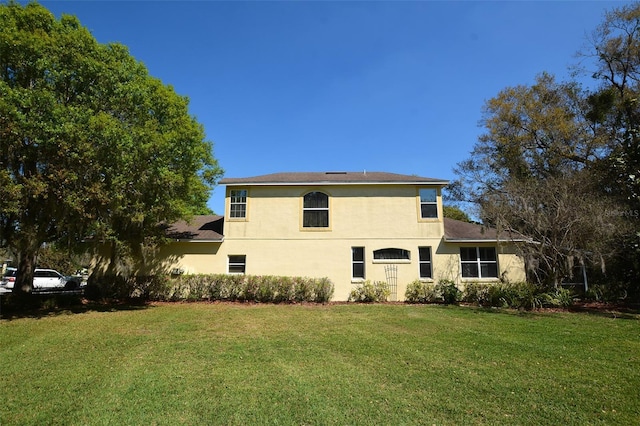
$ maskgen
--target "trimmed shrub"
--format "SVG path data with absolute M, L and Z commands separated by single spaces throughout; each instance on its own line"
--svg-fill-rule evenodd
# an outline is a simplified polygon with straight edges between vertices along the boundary
M 326 303 L 330 301 L 333 296 L 334 292 L 334 286 L 332 282 L 328 278 L 324 277 L 325 278 L 313 279 L 313 289 L 312 296 L 310 301 L 317 303 Z
M 330 301 L 334 291 L 333 285 L 328 278 L 317 279 L 301 277 L 212 274 L 210 275 L 185 275 L 172 278 L 163 294 L 156 294 L 153 300 L 184 301 L 209 300 L 214 301 L 240 301 L 270 303 L 312 302 L 323 303 Z
M 457 304 L 460 300 L 462 294 L 453 281 L 449 280 L 440 280 L 435 286 L 434 290 L 436 294 L 439 298 L 444 304 Z
M 348 301 L 353 302 L 367 303 L 378 302 L 383 302 L 387 301 L 390 294 L 390 290 L 388 284 L 382 281 L 377 281 L 373 283 L 368 280 L 359 285 L 351 291 L 349 296 Z
M 405 302 L 410 303 L 434 303 L 438 302 L 438 297 L 436 293 L 434 284 L 416 280 L 408 284 L 405 294 Z
M 484 284 L 472 282 L 473 283 L 466 283 L 464 290 L 462 293 L 462 301 L 467 303 L 476 304 L 480 306 L 489 306 L 489 292 L 490 284 Z

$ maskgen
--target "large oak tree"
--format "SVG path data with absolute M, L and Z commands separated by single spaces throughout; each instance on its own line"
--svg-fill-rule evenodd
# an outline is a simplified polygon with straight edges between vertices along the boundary
M 549 74 L 541 74 L 533 85 L 506 88 L 485 104 L 482 123 L 486 129 L 476 143 L 469 159 L 458 164 L 453 192 L 458 199 L 474 203 L 479 209 L 479 216 L 489 224 L 530 236 L 537 244 L 523 246 L 524 253 L 534 266 L 540 281 L 557 284 L 570 272 L 572 260 L 594 261 L 602 267 L 606 259 L 611 266 L 603 283 L 610 286 L 621 280 L 627 289 L 639 293 L 640 247 L 640 83 L 640 4 L 636 3 L 609 11 L 591 37 L 591 48 L 582 54 L 594 60 L 588 74 L 596 78 L 597 88 L 587 92 L 575 81 L 559 83 Z
M 43 6 L 33 3 L 22 6 L 14 1 L 0 7 L 0 243 L 18 254 L 18 278 L 14 292 L 30 292 L 37 253 L 43 242 L 64 241 L 71 245 L 89 235 L 101 241 L 134 246 L 156 231 L 158 223 L 188 216 L 204 209 L 211 189 L 222 173 L 212 153 L 212 144 L 205 139 L 203 128 L 188 111 L 188 100 L 149 74 L 144 65 L 132 57 L 125 46 L 118 44 L 100 44 L 74 16 L 63 15 L 59 20 Z

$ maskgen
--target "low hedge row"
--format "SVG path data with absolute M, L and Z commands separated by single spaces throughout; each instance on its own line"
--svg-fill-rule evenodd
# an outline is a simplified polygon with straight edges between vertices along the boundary
M 327 278 L 239 275 L 215 274 L 199 274 L 174 277 L 161 275 L 155 276 L 123 278 L 119 277 L 102 277 L 90 283 L 85 293 L 88 297 L 113 298 L 117 299 L 128 298 L 139 298 L 151 301 L 240 301 L 274 303 L 291 303 L 302 302 L 325 303 L 331 300 L 334 290 L 332 282 Z
M 546 307 L 570 307 L 574 302 L 574 294 L 569 290 L 564 288 L 552 289 L 548 291 L 529 283 L 523 282 L 510 283 L 506 282 L 486 284 L 478 283 L 467 283 L 462 291 L 452 281 L 442 280 L 435 284 L 416 281 L 409 284 L 405 294 L 406 303 L 441 303 L 452 304 L 463 302 L 489 307 L 501 307 L 517 309 L 536 309 Z

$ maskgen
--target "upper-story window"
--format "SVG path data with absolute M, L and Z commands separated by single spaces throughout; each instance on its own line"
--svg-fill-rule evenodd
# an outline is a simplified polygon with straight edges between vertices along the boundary
M 420 202 L 421 218 L 438 218 L 437 200 L 437 191 L 438 190 L 434 189 L 423 188 L 419 190 Z
M 320 192 L 311 192 L 304 195 L 303 206 L 303 227 L 308 228 L 324 228 L 329 227 L 329 198 L 327 194 Z
M 236 189 L 230 191 L 230 218 L 246 218 L 247 208 L 247 189 Z

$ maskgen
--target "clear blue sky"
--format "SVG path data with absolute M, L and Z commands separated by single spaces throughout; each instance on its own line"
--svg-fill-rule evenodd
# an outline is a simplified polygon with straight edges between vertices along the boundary
M 564 80 L 568 75 L 568 66 L 577 62 L 574 54 L 586 44 L 586 37 L 603 19 L 604 11 L 628 2 L 549 2 L 446 2 L 424 1 L 349 2 L 333 1 L 299 2 L 139 1 L 44 1 L 40 2 L 57 16 L 63 13 L 76 15 L 101 43 L 120 42 L 157 77 L 190 99 L 190 111 L 204 127 L 208 138 L 214 143 L 214 154 L 229 177 L 245 177 L 284 171 L 382 171 L 453 180 L 455 164 L 467 158 L 482 129 L 478 126 L 484 102 L 508 86 L 532 83 L 536 75 L 545 70 Z M 224 210 L 224 187 L 215 188 L 208 205 L 218 213 Z

